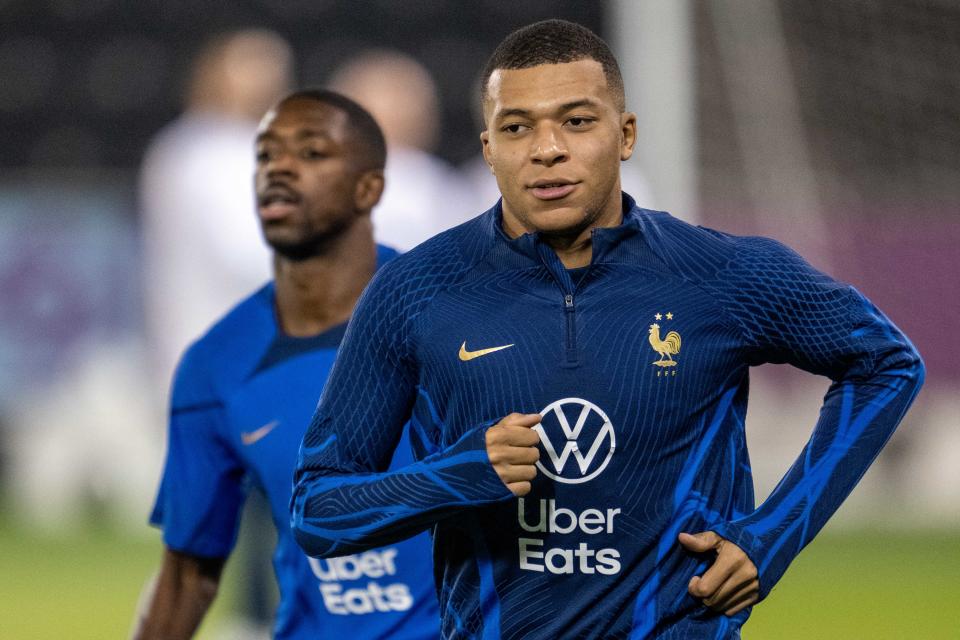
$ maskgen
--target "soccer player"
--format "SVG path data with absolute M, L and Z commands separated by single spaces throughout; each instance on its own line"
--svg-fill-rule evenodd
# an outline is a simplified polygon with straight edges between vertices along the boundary
M 324 560 L 308 559 L 297 546 L 288 527 L 291 481 L 298 448 L 358 297 L 380 263 L 393 256 L 392 251 L 374 244 L 370 214 L 383 192 L 384 138 L 371 116 L 351 100 L 329 91 L 302 91 L 286 97 L 264 116 L 257 135 L 255 184 L 259 218 L 264 236 L 273 251 L 274 280 L 235 307 L 185 353 L 175 378 L 169 428 L 169 451 L 151 522 L 162 527 L 166 548 L 154 591 L 142 616 L 135 638 L 188 638 L 193 634 L 215 596 L 222 567 L 236 539 L 239 512 L 249 483 L 267 495 L 279 537 L 274 562 L 281 598 L 274 629 L 276 639 L 350 638 L 419 640 L 437 637 L 439 620 L 427 534 L 351 556 L 348 550 Z M 401 467 L 413 461 L 409 442 L 391 436 L 390 449 Z
M 616 61 L 603 41 L 581 26 L 550 19 L 508 35 L 488 61 L 483 88 L 483 151 L 501 190 L 502 201 L 475 219 L 435 237 L 381 269 L 360 299 L 336 364 L 300 451 L 292 503 L 292 525 L 298 542 L 312 556 L 336 555 L 390 543 L 432 527 L 444 638 L 737 638 L 752 605 L 765 596 L 852 489 L 894 430 L 921 385 L 924 366 L 909 340 L 858 291 L 817 271 L 786 247 L 770 239 L 738 237 L 684 223 L 663 212 L 643 210 L 620 191 L 619 163 L 630 157 L 637 139 L 635 115 L 625 111 L 623 86 Z M 765 362 L 789 363 L 833 380 L 810 441 L 769 498 L 756 508 L 744 432 L 749 366 Z M 410 418 L 417 463 L 388 471 L 391 451 Z

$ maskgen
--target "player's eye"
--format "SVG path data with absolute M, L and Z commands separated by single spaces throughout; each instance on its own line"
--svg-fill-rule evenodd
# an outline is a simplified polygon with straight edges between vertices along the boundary
M 329 157 L 329 153 L 319 149 L 308 148 L 301 151 L 301 158 L 308 160 L 316 160 L 323 159 Z
M 593 122 L 592 118 L 583 117 L 579 116 L 568 118 L 567 123 L 575 128 L 581 128 L 585 127 Z
M 526 128 L 524 125 L 517 123 L 511 123 L 503 126 L 501 130 L 507 133 L 514 134 L 519 133 Z
M 255 158 L 258 163 L 267 163 L 270 159 L 270 155 L 268 151 L 264 149 L 261 149 L 256 152 Z

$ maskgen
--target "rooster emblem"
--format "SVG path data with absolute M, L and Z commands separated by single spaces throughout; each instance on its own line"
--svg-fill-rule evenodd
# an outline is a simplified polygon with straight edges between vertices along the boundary
M 664 367 L 676 366 L 676 362 L 671 355 L 679 354 L 681 347 L 681 336 L 675 331 L 669 331 L 663 340 L 660 336 L 660 327 L 657 323 L 650 325 L 649 334 L 649 341 L 653 349 L 660 355 L 660 359 L 651 363 L 657 366 Z

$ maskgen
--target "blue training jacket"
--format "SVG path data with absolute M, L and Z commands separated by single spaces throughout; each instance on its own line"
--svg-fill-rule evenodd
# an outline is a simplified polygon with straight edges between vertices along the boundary
M 892 433 L 923 382 L 923 362 L 907 338 L 858 291 L 819 272 L 782 244 L 760 237 L 738 237 L 690 225 L 663 213 L 641 209 L 626 195 L 621 226 L 594 229 L 592 264 L 567 271 L 551 248 L 534 233 L 511 239 L 502 232 L 500 206 L 419 246 L 381 269 L 362 297 L 300 453 L 291 508 L 295 538 L 311 556 L 340 555 L 394 542 L 432 527 L 444 638 L 736 638 L 750 610 L 728 617 L 709 610 L 686 592 L 690 577 L 701 574 L 711 559 L 686 552 L 677 541 L 677 533 L 711 530 L 741 546 L 758 568 L 761 596 L 766 596 L 792 560 L 839 507 Z M 749 366 L 769 362 L 790 364 L 833 380 L 811 439 L 769 498 L 756 508 L 744 432 Z M 511 495 L 490 464 L 485 451 L 485 430 L 510 412 L 541 413 L 541 456 L 532 491 L 520 500 Z M 390 454 L 409 418 L 417 463 L 388 472 Z

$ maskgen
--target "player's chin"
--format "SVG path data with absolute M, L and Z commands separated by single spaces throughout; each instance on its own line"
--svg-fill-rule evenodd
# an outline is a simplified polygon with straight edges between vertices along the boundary
M 552 207 L 533 211 L 530 217 L 533 226 L 541 233 L 547 235 L 565 236 L 579 233 L 587 223 L 587 214 L 583 207 L 571 205 L 556 205 Z
M 265 238 L 269 238 L 273 236 L 279 237 L 292 234 L 299 222 L 299 219 L 292 216 L 283 216 L 285 217 L 270 219 L 265 219 L 261 217 L 259 221 L 262 232 Z
M 288 222 L 274 221 L 261 223 L 261 227 L 263 239 L 270 247 L 275 249 L 279 246 L 284 246 L 292 244 L 297 244 L 298 239 L 291 226 Z
M 285 257 L 297 260 L 304 259 L 314 254 L 314 249 L 315 243 L 307 242 L 296 233 L 292 233 L 290 229 L 275 227 L 273 228 L 264 228 L 264 238 L 268 246 L 275 252 Z

